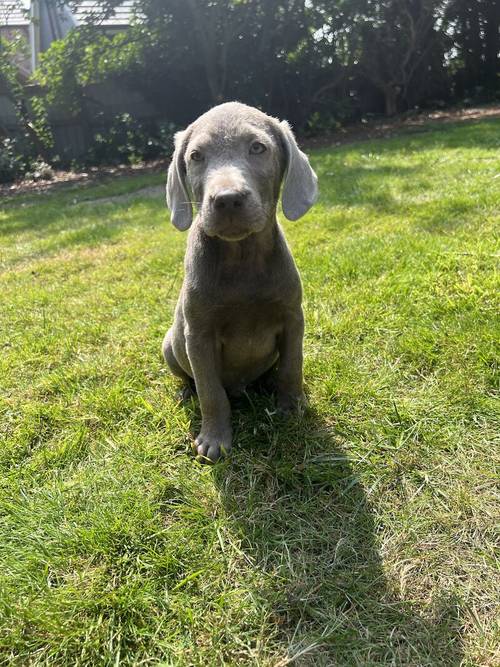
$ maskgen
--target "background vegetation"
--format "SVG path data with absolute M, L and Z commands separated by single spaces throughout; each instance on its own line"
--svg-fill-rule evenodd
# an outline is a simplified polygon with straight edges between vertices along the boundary
M 500 122 L 493 120 L 311 152 L 321 182 L 322 199 L 301 222 L 284 224 L 304 281 L 306 322 L 305 377 L 311 407 L 302 419 L 279 419 L 270 399 L 251 393 L 234 407 L 235 447 L 231 460 L 215 467 L 202 467 L 190 457 L 189 433 L 200 425 L 197 403 L 177 404 L 177 385 L 159 356 L 162 337 L 170 323 L 181 280 L 185 238 L 167 223 L 163 175 L 146 176 L 15 201 L 0 206 L 0 378 L 0 663 L 8 665 L 199 665 L 312 666 L 494 667 L 498 665 L 499 575 L 497 541 L 499 437 L 499 353 L 498 217 Z M 156 196 L 142 188 L 159 184 Z
M 75 96 L 82 86 L 103 77 L 117 77 L 129 87 L 143 91 L 148 100 L 176 122 L 185 124 L 206 107 L 234 98 L 262 107 L 303 127 L 313 124 L 314 113 L 327 120 L 359 117 L 364 113 L 385 111 L 388 115 L 417 105 L 443 103 L 460 96 L 499 91 L 500 4 L 493 0 L 315 0 L 309 3 L 302 0 L 136 0 L 137 18 L 130 31 L 93 43 L 92 32 L 83 29 L 49 51 L 39 76 L 54 101 L 69 94 L 71 84 Z M 91 20 L 98 21 L 111 12 L 120 0 L 102 0 L 102 12 Z
M 34 79 L 41 87 L 29 102 L 17 106 L 31 115 L 31 124 L 23 120 L 23 127 L 35 127 L 43 139 L 41 121 L 53 109 L 64 109 L 85 128 L 95 120 L 95 108 L 89 109 L 87 91 L 92 84 L 113 81 L 126 89 L 140 92 L 157 113 L 158 124 L 146 127 L 125 109 L 112 125 L 97 133 L 94 146 L 84 158 L 88 163 L 149 157 L 168 154 L 173 126 L 184 126 L 207 108 L 225 100 L 236 99 L 255 105 L 279 117 L 290 119 L 300 133 L 317 134 L 374 114 L 393 114 L 418 107 L 442 106 L 458 100 L 485 101 L 499 96 L 500 0 L 135 0 L 136 18 L 126 31 L 107 35 L 91 29 L 112 13 L 121 0 L 102 0 L 87 24 L 50 46 Z M 47 160 L 55 159 L 47 139 L 45 152 L 37 148 Z M 6 76 L 0 61 L 0 76 Z

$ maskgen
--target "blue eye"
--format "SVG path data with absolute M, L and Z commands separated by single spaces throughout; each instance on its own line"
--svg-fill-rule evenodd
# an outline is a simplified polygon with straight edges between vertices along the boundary
M 264 153 L 267 149 L 265 145 L 260 142 L 256 142 L 251 143 L 250 150 L 250 154 L 254 154 L 255 155 Z

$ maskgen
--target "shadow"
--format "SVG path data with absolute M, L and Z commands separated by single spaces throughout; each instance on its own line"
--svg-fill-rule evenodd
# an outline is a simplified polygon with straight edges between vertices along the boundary
M 404 164 L 406 156 L 414 156 L 429 150 L 443 151 L 451 149 L 474 150 L 479 148 L 490 153 L 491 157 L 471 154 L 467 159 L 473 162 L 495 159 L 500 146 L 499 133 L 500 119 L 442 127 L 423 128 L 419 131 L 386 138 L 377 138 L 350 145 L 325 147 L 316 151 L 312 157 L 313 165 L 317 172 L 321 186 L 320 203 L 329 206 L 347 206 L 354 209 L 368 208 L 377 213 L 401 214 L 406 212 L 405 194 L 418 194 L 434 187 L 428 163 L 413 165 Z M 463 208 L 474 208 L 473 203 L 455 202 L 452 194 L 447 204 L 451 211 L 434 211 L 436 202 L 424 202 L 412 203 L 412 212 L 431 228 L 446 215 L 463 214 Z M 384 160 L 398 157 L 394 164 L 384 164 Z M 446 170 L 449 163 L 444 161 L 441 168 Z M 401 192 L 399 199 L 394 196 L 394 192 Z
M 497 151 L 500 144 L 499 134 L 500 118 L 485 118 L 459 122 L 441 123 L 432 123 L 420 127 L 416 126 L 407 133 L 399 135 L 395 138 L 402 139 L 407 138 L 411 140 L 411 146 L 417 149 L 428 148 L 480 148 L 493 151 Z M 391 150 L 391 143 L 389 142 L 388 150 Z
M 31 260 L 42 260 L 61 251 L 76 250 L 114 243 L 122 237 L 130 227 L 156 227 L 162 224 L 148 215 L 129 214 L 130 201 L 122 203 L 110 202 L 101 206 L 80 204 L 76 206 L 67 206 L 60 208 L 53 205 L 46 205 L 35 211 L 32 207 L 9 211 L 6 220 L 0 219 L 0 238 L 15 237 L 23 233 L 32 233 L 29 244 L 30 250 L 24 253 L 17 253 L 15 257 L 5 262 L 4 271 Z M 140 205 L 146 205 L 148 213 L 152 207 L 157 208 L 163 205 L 153 200 L 145 203 L 138 199 L 131 202 Z
M 38 232 L 44 235 L 51 234 L 56 235 L 69 229 L 76 235 L 80 234 L 90 227 L 95 228 L 105 224 L 110 212 L 116 214 L 117 205 L 122 212 L 127 210 L 131 202 L 104 202 L 98 206 L 84 202 L 73 204 L 69 202 L 60 203 L 56 200 L 46 200 L 40 202 L 39 206 L 21 206 L 4 209 L 5 218 L 0 226 L 0 237 L 20 234 L 33 231 Z
M 316 149 L 317 154 L 329 153 L 331 150 L 342 151 L 354 149 L 359 151 L 364 146 L 368 149 L 377 147 L 377 152 L 388 154 L 401 151 L 402 147 L 417 151 L 435 148 L 480 148 L 494 152 L 498 150 L 500 143 L 499 134 L 500 118 L 487 118 L 460 122 L 440 123 L 427 123 L 421 126 L 398 128 L 400 131 L 361 136 L 354 141 L 337 143 L 335 139 L 343 137 L 331 136 L 329 143 L 322 143 L 321 147 Z
M 399 165 L 392 166 L 382 165 L 376 165 L 373 160 L 367 159 L 365 165 L 350 166 L 338 160 L 336 155 L 331 161 L 326 156 L 322 163 L 315 166 L 321 186 L 321 197 L 320 202 L 329 206 L 340 205 L 351 207 L 368 207 L 377 212 L 392 213 L 401 209 L 401 204 L 394 196 L 392 190 L 394 178 L 405 180 L 415 178 L 422 168 Z
M 452 598 L 441 599 L 432 603 L 432 612 L 423 614 L 401 595 L 396 582 L 390 582 L 385 575 L 378 544 L 383 525 L 369 501 L 355 469 L 364 463 L 350 461 L 340 445 L 345 438 L 311 408 L 300 418 L 277 420 L 264 409 L 270 409 L 270 400 L 249 394 L 250 409 L 241 407 L 233 412 L 236 448 L 230 460 L 214 467 L 212 473 L 229 523 L 247 559 L 258 572 L 259 585 L 250 594 L 267 623 L 260 636 L 272 637 L 273 648 L 284 657 L 276 664 L 313 665 L 459 665 L 462 657 L 456 603 Z

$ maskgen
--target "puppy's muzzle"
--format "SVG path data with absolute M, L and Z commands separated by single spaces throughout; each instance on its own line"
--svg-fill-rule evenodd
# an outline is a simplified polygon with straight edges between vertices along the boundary
M 243 213 L 249 193 L 249 190 L 239 190 L 225 189 L 220 191 L 210 198 L 211 206 L 216 215 L 236 215 L 240 213 Z

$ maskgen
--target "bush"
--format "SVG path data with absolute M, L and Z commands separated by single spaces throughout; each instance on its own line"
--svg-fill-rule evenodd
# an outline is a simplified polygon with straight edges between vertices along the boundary
M 86 157 L 87 165 L 127 163 L 134 164 L 143 161 L 170 155 L 173 149 L 173 138 L 176 128 L 172 123 L 155 123 L 151 122 L 145 123 L 137 120 L 127 113 L 116 116 L 112 124 L 97 131 L 94 136 L 94 144 Z
M 43 180 L 53 180 L 54 176 L 54 172 L 51 166 L 46 162 L 39 158 L 32 162 L 30 166 L 30 170 L 25 172 L 25 178 L 28 180 L 38 181 Z
M 0 138 L 0 183 L 5 183 L 13 181 L 23 176 L 27 168 L 27 164 L 30 158 L 24 154 L 25 148 L 19 140 L 8 138 Z
M 19 138 L 0 138 L 0 183 L 8 183 L 20 179 L 25 178 L 29 180 L 52 180 L 54 176 L 52 167 L 40 157 L 35 157 L 29 142 Z

